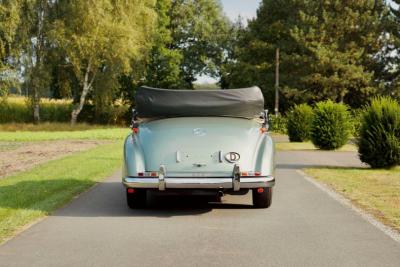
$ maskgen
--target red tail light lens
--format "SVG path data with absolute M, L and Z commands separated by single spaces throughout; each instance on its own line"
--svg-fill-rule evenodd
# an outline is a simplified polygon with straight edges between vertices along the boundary
M 140 177 L 158 177 L 158 172 L 141 172 L 137 173 L 137 176 Z
M 257 172 L 252 171 L 248 171 L 247 173 L 247 171 L 243 171 L 242 173 L 241 171 L 241 176 L 244 177 L 248 177 L 261 176 L 261 172 L 255 171 Z
M 137 134 L 139 132 L 139 128 L 132 128 L 132 133 Z

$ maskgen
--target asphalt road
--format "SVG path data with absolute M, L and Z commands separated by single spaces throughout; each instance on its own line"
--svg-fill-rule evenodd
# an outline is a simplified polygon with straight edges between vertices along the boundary
M 400 243 L 396 242 L 348 208 L 343 206 L 297 173 L 296 169 L 307 166 L 326 165 L 358 166 L 360 164 L 356 158 L 355 153 L 303 152 L 279 152 L 278 157 L 277 184 L 275 188 L 272 208 L 265 210 L 252 209 L 250 195 L 225 197 L 222 204 L 210 204 L 198 199 L 184 198 L 179 201 L 174 198 L 152 198 L 152 206 L 147 210 L 130 210 L 126 207 L 123 190 L 119 181 L 119 175 L 114 176 L 85 193 L 60 210 L 20 234 L 0 247 L 0 266 L 400 266 Z

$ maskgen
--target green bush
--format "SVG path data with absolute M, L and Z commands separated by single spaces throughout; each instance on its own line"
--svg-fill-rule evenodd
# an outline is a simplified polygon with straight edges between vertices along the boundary
M 270 114 L 269 117 L 269 130 L 275 133 L 286 134 L 287 132 L 287 119 L 283 116 L 281 115 L 277 117 L 275 117 L 275 115 Z
M 330 101 L 321 102 L 317 104 L 314 110 L 314 115 L 311 128 L 311 139 L 314 145 L 319 148 L 325 150 L 332 150 L 337 149 L 341 147 L 347 143 L 352 129 L 351 118 L 350 114 L 346 105 L 342 104 L 335 103 L 329 100 Z
M 366 107 L 363 113 L 357 141 L 360 159 L 374 168 L 391 167 L 400 164 L 400 106 L 398 102 L 388 97 L 382 97 L 380 98 L 373 99 L 370 105 Z
M 351 111 L 351 115 L 352 121 L 351 119 L 352 125 L 352 129 L 351 133 L 353 136 L 357 136 L 359 132 L 361 125 L 361 123 L 363 111 L 362 109 L 352 109 Z
M 313 108 L 306 104 L 300 104 L 302 105 L 297 105 L 288 112 L 287 117 L 287 130 L 290 142 L 301 142 L 306 141 L 310 139 L 310 134 L 311 126 L 313 118 Z

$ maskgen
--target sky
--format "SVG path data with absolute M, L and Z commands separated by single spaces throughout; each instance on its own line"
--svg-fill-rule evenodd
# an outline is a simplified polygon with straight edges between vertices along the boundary
M 233 21 L 236 20 L 239 15 L 245 20 L 249 19 L 250 18 L 255 17 L 257 9 L 261 0 L 221 0 L 223 7 L 224 11 L 229 18 Z
M 248 19 L 252 18 L 256 16 L 256 11 L 258 7 L 261 0 L 220 0 L 223 6 L 224 11 L 227 16 L 233 21 L 237 19 L 239 15 L 241 16 L 244 22 Z M 214 83 L 217 81 L 216 80 L 210 77 L 206 76 L 202 76 L 197 79 L 196 83 Z

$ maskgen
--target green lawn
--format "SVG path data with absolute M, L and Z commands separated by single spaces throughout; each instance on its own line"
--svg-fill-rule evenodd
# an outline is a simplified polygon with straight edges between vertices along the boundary
M 37 166 L 33 169 L 0 179 L 0 243 L 27 224 L 49 214 L 69 201 L 76 195 L 86 190 L 97 182 L 110 175 L 116 171 L 121 165 L 122 146 L 122 142 L 115 142 L 111 144 L 102 145 L 90 150 L 72 155 L 61 159 L 48 162 Z M 103 132 L 84 132 L 72 137 L 81 138 L 83 136 L 92 139 L 94 133 L 98 136 L 113 138 L 120 138 L 125 129 L 117 129 L 110 132 L 112 133 Z M 17 133 L 18 140 L 32 139 L 31 133 Z M 47 135 L 41 134 L 32 136 L 36 140 L 41 140 Z M 61 138 L 64 133 L 59 133 L 55 136 Z M 1 133 L 3 139 L 7 137 Z M 54 137 L 52 132 L 51 137 Z
M 378 219 L 387 225 L 391 226 L 400 231 L 400 167 L 388 170 L 385 169 L 377 170 L 357 168 L 313 168 L 304 170 L 306 173 L 337 191 L 350 200 L 356 205 L 372 214 Z
M 310 142 L 276 142 L 276 149 L 279 151 L 302 150 L 319 150 Z M 357 151 L 357 147 L 354 145 L 350 144 L 346 144 L 346 145 L 336 151 Z
M 108 129 L 92 129 L 80 131 L 69 130 L 67 131 L 14 131 L 0 131 L 0 141 L 44 141 L 51 140 L 92 139 L 102 139 L 117 140 L 121 140 L 130 133 L 130 128 L 110 128 Z

